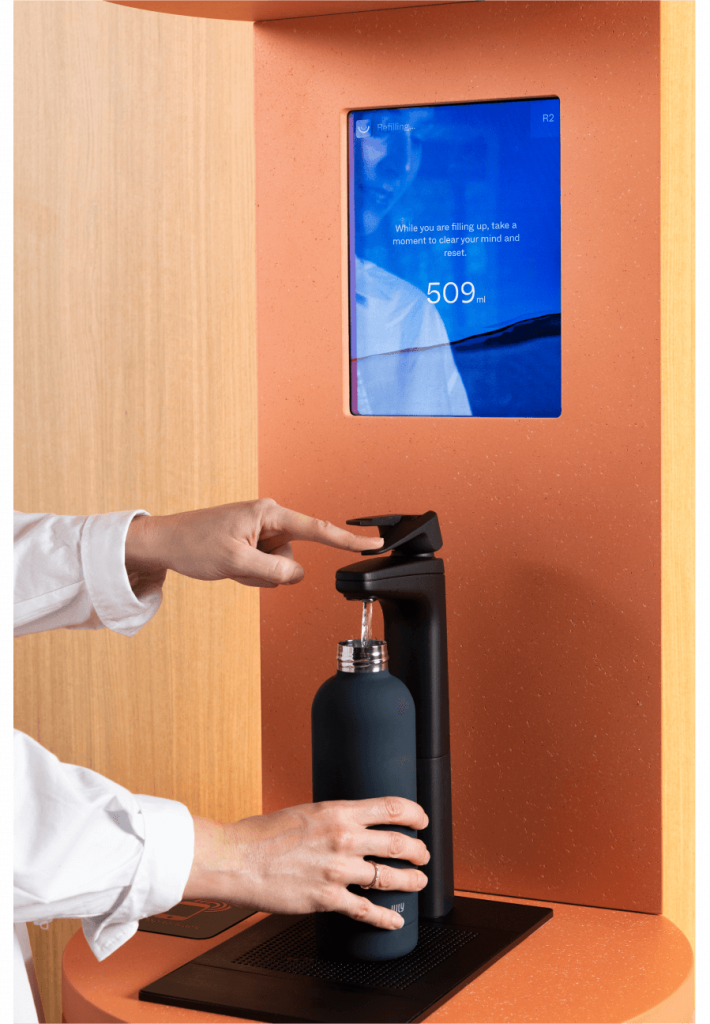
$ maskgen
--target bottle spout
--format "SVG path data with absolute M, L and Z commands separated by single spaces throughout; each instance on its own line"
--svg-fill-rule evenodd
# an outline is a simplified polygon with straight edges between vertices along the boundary
M 385 671 L 388 667 L 388 652 L 386 642 L 381 640 L 369 640 L 364 642 L 355 639 L 339 642 L 338 647 L 337 663 L 339 671 L 350 673 L 375 672 Z

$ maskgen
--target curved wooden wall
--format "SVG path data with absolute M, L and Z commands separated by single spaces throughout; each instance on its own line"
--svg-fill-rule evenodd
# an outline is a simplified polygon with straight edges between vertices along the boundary
M 77 514 L 138 507 L 158 514 L 256 497 L 253 169 L 252 26 L 130 10 L 94 0 L 16 4 L 17 508 Z M 133 640 L 112 633 L 62 632 L 21 638 L 16 644 L 16 724 L 66 761 L 84 764 L 137 791 L 183 800 L 194 812 L 230 820 L 260 811 L 258 593 L 228 582 L 208 584 L 170 575 L 159 615 Z M 46 933 L 30 926 L 49 1021 L 61 1020 L 58 986 L 60 949 L 78 922 L 55 922 Z

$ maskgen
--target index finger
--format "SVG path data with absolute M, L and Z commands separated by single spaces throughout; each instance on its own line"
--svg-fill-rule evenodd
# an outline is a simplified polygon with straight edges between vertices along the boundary
M 322 520 L 285 508 L 279 507 L 276 513 L 276 518 L 278 526 L 290 534 L 294 539 L 307 540 L 350 551 L 376 550 L 382 546 L 384 542 L 382 538 L 355 534 L 347 530 L 335 526 L 329 522 Z
M 412 828 L 419 831 L 427 827 L 429 820 L 423 808 L 418 804 L 406 798 L 394 796 L 383 797 L 357 801 L 353 801 L 351 805 L 357 822 L 366 826 L 377 824 L 396 824 Z

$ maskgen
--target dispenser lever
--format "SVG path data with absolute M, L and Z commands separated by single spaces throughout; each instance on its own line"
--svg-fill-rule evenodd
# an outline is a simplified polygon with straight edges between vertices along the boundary
M 432 511 L 417 516 L 397 514 L 355 518 L 347 521 L 347 525 L 370 526 L 377 526 L 385 545 L 376 553 L 379 555 L 396 550 L 397 554 L 408 557 L 420 555 L 430 556 L 442 547 L 443 543 L 436 513 Z M 372 550 L 360 552 L 364 555 L 373 555 Z

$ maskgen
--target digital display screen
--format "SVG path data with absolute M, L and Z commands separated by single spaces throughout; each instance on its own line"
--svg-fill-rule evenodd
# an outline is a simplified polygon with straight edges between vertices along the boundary
M 356 111 L 349 112 L 350 407 L 353 414 L 382 416 L 557 417 L 561 411 L 560 101 L 550 98 Z

